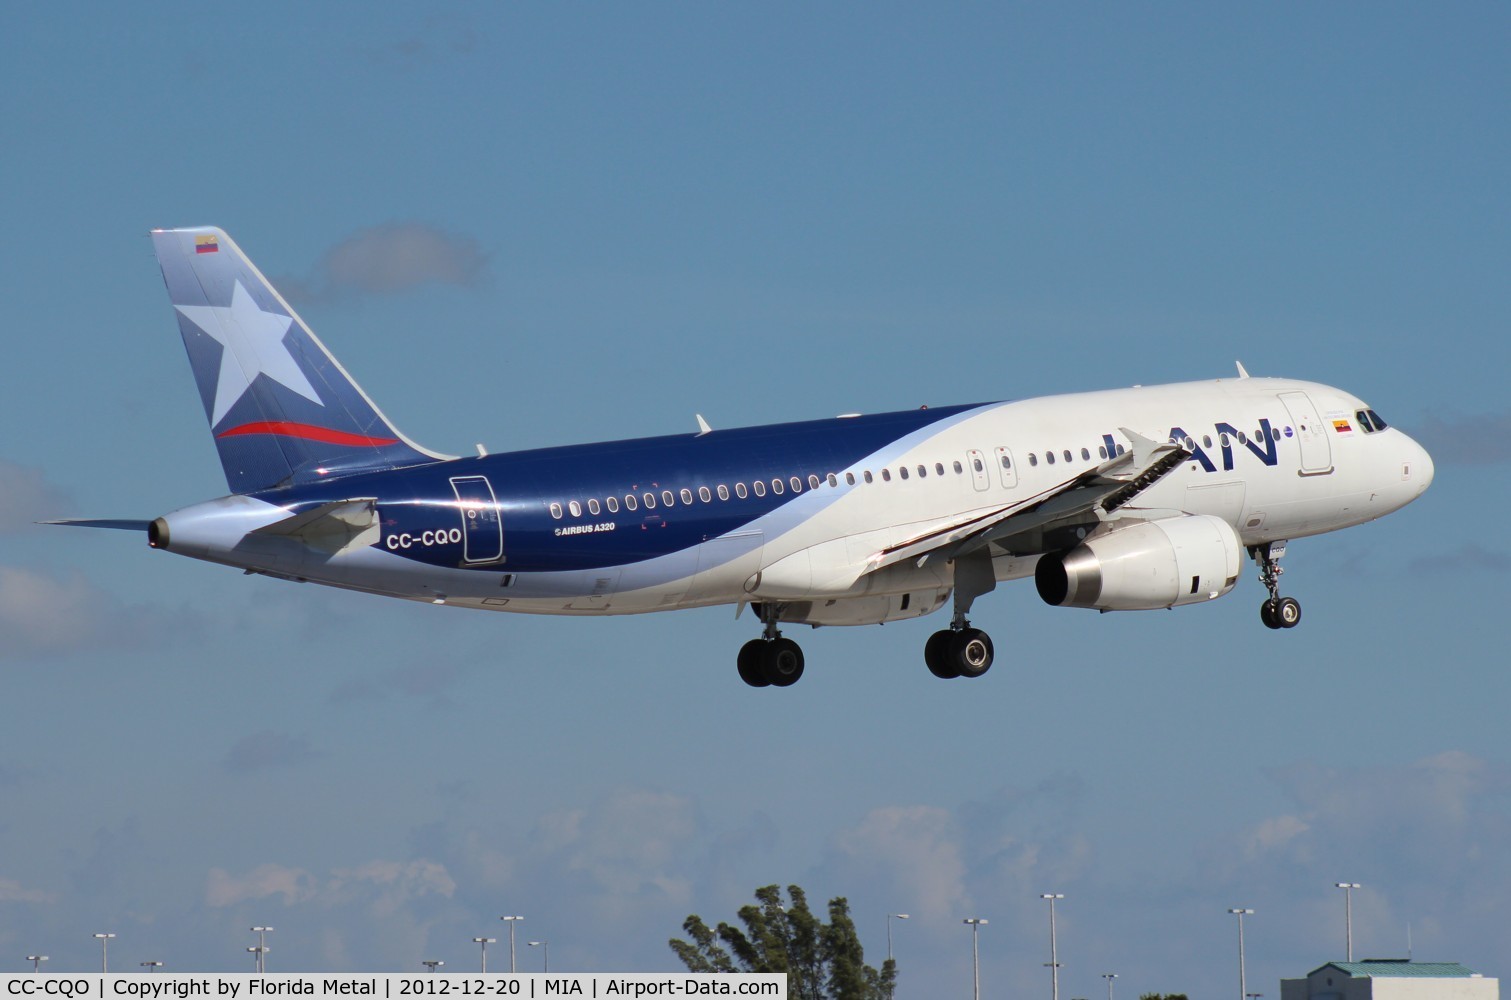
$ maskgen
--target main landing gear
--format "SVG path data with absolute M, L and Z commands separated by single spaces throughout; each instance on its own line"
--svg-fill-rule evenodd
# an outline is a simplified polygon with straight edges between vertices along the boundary
M 996 582 L 989 555 L 983 550 L 956 559 L 954 576 L 955 588 L 952 622 L 949 628 L 934 633 L 926 643 L 924 656 L 927 667 L 934 676 L 944 679 L 981 677 L 991 668 L 994 658 L 992 639 L 984 631 L 971 627 L 966 617 L 976 597 L 994 590 Z
M 1278 578 L 1284 573 L 1277 563 L 1285 552 L 1285 541 L 1249 547 L 1249 553 L 1261 570 L 1260 579 L 1271 595 L 1261 604 L 1260 613 L 1262 622 L 1271 629 L 1294 628 L 1301 620 L 1301 605 L 1295 598 L 1279 596 Z
M 804 673 L 804 656 L 800 646 L 793 640 L 782 636 L 776 625 L 779 608 L 775 605 L 765 605 L 761 609 L 765 625 L 762 637 L 747 642 L 739 651 L 737 663 L 740 678 L 753 687 L 777 686 L 785 687 L 795 683 Z
M 994 649 L 990 638 L 984 631 L 971 627 L 962 615 L 957 614 L 951 628 L 935 632 L 925 645 L 925 661 L 932 675 L 944 679 L 980 677 L 990 669 L 994 659 Z

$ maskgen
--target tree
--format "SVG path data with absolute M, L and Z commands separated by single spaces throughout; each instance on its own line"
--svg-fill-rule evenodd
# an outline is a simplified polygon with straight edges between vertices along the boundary
M 744 930 L 722 921 L 712 930 L 694 913 L 682 923 L 689 940 L 671 938 L 669 945 L 689 971 L 709 973 L 785 973 L 788 978 L 788 994 L 795 1000 L 891 1000 L 896 982 L 896 964 L 890 957 L 879 970 L 864 963 L 863 949 L 844 897 L 833 898 L 828 905 L 828 924 L 823 923 L 810 911 L 803 889 L 794 885 L 787 887 L 788 903 L 784 906 L 779 886 L 771 885 L 755 890 L 756 905 L 745 905 L 737 913 Z

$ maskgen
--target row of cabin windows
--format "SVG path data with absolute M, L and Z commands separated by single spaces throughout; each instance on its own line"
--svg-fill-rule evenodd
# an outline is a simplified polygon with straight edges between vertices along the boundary
M 622 501 L 625 511 L 636 511 L 642 504 L 647 510 L 656 509 L 659 494 L 648 490 L 640 495 L 626 494 Z M 686 506 L 694 504 L 694 490 L 683 488 L 678 491 L 661 490 L 658 501 L 665 507 L 674 507 L 678 499 Z M 770 481 L 770 493 L 781 496 L 789 487 L 794 494 L 803 492 L 805 480 L 793 475 L 786 480 L 775 478 Z M 602 509 L 597 498 L 587 499 L 585 508 L 588 515 L 597 516 L 604 507 L 610 513 L 618 513 L 621 502 L 619 498 L 611 496 L 603 500 Z M 708 486 L 697 487 L 697 499 L 703 503 L 711 503 L 715 493 L 720 501 L 730 500 L 731 489 L 721 483 L 712 492 Z M 767 494 L 767 483 L 757 479 L 748 490 L 744 482 L 734 484 L 733 495 L 744 500 L 752 493 L 759 498 Z M 1069 448 L 1058 451 L 1046 450 L 1043 457 L 1048 464 L 1075 462 L 1075 453 Z M 931 466 L 919 463 L 911 470 L 906 466 L 897 467 L 897 477 L 908 481 L 914 473 L 920 479 L 930 476 Z M 810 474 L 806 480 L 807 489 L 816 489 L 825 483 L 833 488 L 838 486 L 839 476 L 830 472 L 826 477 Z M 1105 460 L 1125 454 L 1126 447 L 1118 443 L 1111 454 L 1103 443 L 1097 449 L 1098 459 Z M 584 504 L 574 500 L 567 503 L 565 511 L 573 517 L 583 516 Z M 1196 442 L 1190 436 L 1180 440 L 1173 437 L 1169 441 L 1193 450 Z M 1004 451 L 999 451 L 1002 470 L 1012 470 L 1011 456 Z M 550 510 L 552 518 L 559 519 L 565 514 L 561 503 L 551 503 Z M 947 475 L 944 462 L 934 462 L 931 473 L 939 477 Z M 858 479 L 869 485 L 877 479 L 870 470 L 863 470 Z M 879 474 L 881 482 L 892 482 L 893 474 L 891 468 L 882 468 Z M 980 457 L 972 457 L 971 463 L 976 474 L 986 470 Z M 960 460 L 950 463 L 955 475 L 963 475 L 966 469 Z M 1081 461 L 1091 461 L 1090 448 L 1083 447 L 1078 450 Z M 1039 465 L 1039 453 L 1030 452 L 1027 459 L 1031 468 Z M 854 486 L 858 482 L 856 474 L 847 471 L 844 476 L 847 485 Z M 1230 447 L 1230 436 L 1223 432 L 1218 437 L 1223 448 Z M 1214 442 L 1209 434 L 1202 437 L 1203 446 L 1210 449 Z M 1270 439 L 1278 441 L 1281 433 L 1276 427 L 1269 430 Z M 1365 418 L 1365 411 L 1360 411 L 1359 421 L 1367 429 L 1373 429 Z M 1266 440 L 1263 429 L 1255 431 L 1254 441 Z M 1237 434 L 1238 443 L 1247 443 L 1248 437 L 1244 431 Z M 1368 410 L 1381 430 L 1385 423 Z
M 560 520 L 565 514 L 579 518 L 585 511 L 595 517 L 605 508 L 609 513 L 617 513 L 622 505 L 626 511 L 636 511 L 643 505 L 646 510 L 655 509 L 659 501 L 663 506 L 673 507 L 679 499 L 683 505 L 693 505 L 695 492 L 687 487 L 677 491 L 663 490 L 659 493 L 648 491 L 639 495 L 627 494 L 621 499 L 610 495 L 601 504 L 597 498 L 590 498 L 584 503 L 573 499 L 564 506 L 556 501 L 550 504 L 551 517 Z M 907 481 L 914 475 L 923 480 L 932 474 L 940 478 L 948 474 L 944 462 L 936 462 L 931 465 L 918 463 L 911 471 L 906 465 L 897 468 L 897 477 Z M 781 495 L 789 489 L 795 494 L 804 491 L 805 480 L 797 475 L 784 480 L 776 477 L 770 481 L 769 489 L 772 494 Z M 752 494 L 758 498 L 766 496 L 768 488 L 766 481 L 756 480 L 748 488 L 744 482 L 734 484 L 732 492 L 736 498 L 745 499 Z M 698 486 L 696 493 L 698 501 L 711 503 L 714 495 L 721 501 L 730 500 L 731 488 L 720 483 L 712 492 L 708 486 Z M 806 488 L 816 489 L 825 484 L 831 487 L 839 486 L 839 474 L 829 473 L 824 478 L 811 474 L 806 478 Z M 842 474 L 847 486 L 855 486 L 857 482 L 874 483 L 878 477 L 869 470 L 863 470 L 858 478 L 852 471 Z M 883 467 L 878 475 L 882 482 L 893 482 L 893 471 Z M 983 473 L 986 467 L 980 458 L 972 458 L 973 472 Z M 951 463 L 954 474 L 963 475 L 966 471 L 963 462 L 956 460 Z M 1004 452 L 1000 461 L 1004 469 L 1011 469 L 1011 458 Z

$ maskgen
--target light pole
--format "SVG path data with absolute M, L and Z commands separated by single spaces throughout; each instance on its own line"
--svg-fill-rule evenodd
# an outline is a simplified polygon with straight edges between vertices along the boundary
M 1361 884 L 1349 882 L 1339 882 L 1334 885 L 1345 891 L 1346 903 L 1346 961 L 1353 962 L 1352 947 L 1351 908 L 1351 896 L 1352 890 L 1362 888 Z
M 1058 970 L 1060 966 L 1057 959 L 1057 949 L 1055 911 L 1055 901 L 1065 898 L 1064 894 L 1052 893 L 1041 893 L 1040 898 L 1050 901 L 1050 927 L 1051 961 L 1048 965 L 1052 968 L 1052 1000 L 1058 1000 Z
M 426 966 L 431 973 L 435 973 L 438 967 L 445 964 L 444 960 L 422 960 L 422 964 Z
M 154 972 L 161 968 L 165 964 L 161 961 L 153 960 L 139 962 L 139 965 L 146 968 L 150 971 Z
M 893 919 L 906 920 L 910 919 L 910 915 L 905 913 L 893 914 L 889 913 L 887 916 L 887 932 L 888 954 L 888 961 L 893 960 L 892 935 L 891 922 Z
M 980 1000 L 979 957 L 978 939 L 980 926 L 989 923 L 988 919 L 976 918 L 964 918 L 963 923 L 972 926 L 973 942 L 973 1000 Z
M 33 973 L 39 972 L 41 963 L 49 960 L 49 956 L 45 955 L 35 954 L 27 956 L 27 960 L 32 961 L 34 965 Z
M 1113 980 L 1119 976 L 1115 973 L 1105 973 L 1101 976 L 1107 981 L 1107 990 L 1108 1000 L 1113 1000 Z
M 256 973 L 261 974 L 265 973 L 265 955 L 269 949 L 265 943 L 265 934 L 274 930 L 273 926 L 254 926 L 249 929 L 258 935 L 258 943 L 254 953 L 256 957 Z
M 509 930 L 510 950 L 510 970 L 511 974 L 516 973 L 515 946 L 515 923 L 524 919 L 524 916 L 501 916 L 499 919 L 508 923 Z
M 473 941 L 480 944 L 481 950 L 481 967 L 480 972 L 487 973 L 486 947 L 488 943 L 496 943 L 496 939 L 485 937 L 474 937 Z
M 549 944 L 548 940 L 542 940 L 538 941 L 528 941 L 527 945 L 531 947 L 539 946 L 543 948 L 544 963 L 543 966 L 543 972 L 549 972 Z
M 116 937 L 115 933 L 95 933 L 93 936 L 101 941 L 102 949 L 102 973 L 108 972 L 108 940 Z
M 1256 911 L 1252 909 L 1240 908 L 1229 908 L 1228 912 L 1237 916 L 1238 922 L 1240 996 L 1239 1000 L 1246 1000 L 1246 980 L 1244 946 L 1243 919 L 1245 915 L 1252 915 Z

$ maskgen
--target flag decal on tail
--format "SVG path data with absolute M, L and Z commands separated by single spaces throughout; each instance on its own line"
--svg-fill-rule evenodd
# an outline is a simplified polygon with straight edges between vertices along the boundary
M 351 433 L 313 425 L 287 421 L 263 421 L 239 425 L 216 434 L 217 439 L 250 435 L 267 434 L 291 437 L 331 444 L 372 447 L 380 447 L 398 443 L 398 439 L 389 437 L 375 437 Z
M 218 252 L 219 248 L 217 237 L 211 235 L 197 237 L 195 243 L 195 250 L 196 254 L 214 253 Z

